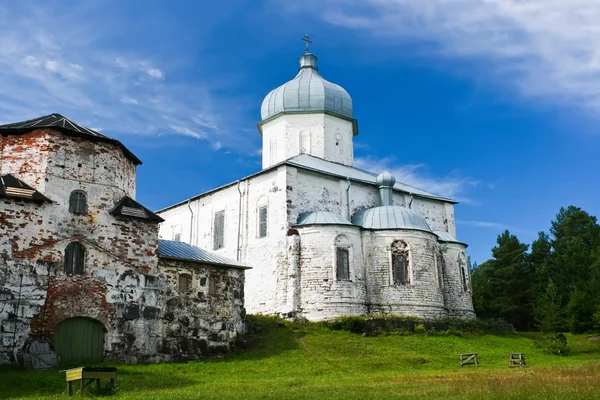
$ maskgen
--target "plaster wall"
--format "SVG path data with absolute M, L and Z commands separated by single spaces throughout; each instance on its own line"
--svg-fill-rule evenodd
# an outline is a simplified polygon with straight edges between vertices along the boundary
M 444 243 L 440 245 L 441 251 L 441 258 L 444 265 L 444 294 L 449 316 L 459 318 L 475 318 L 475 314 L 473 310 L 471 281 L 467 257 L 465 251 L 467 246 L 457 243 Z
M 283 114 L 262 125 L 263 145 L 263 169 L 300 154 L 309 154 L 330 161 L 353 166 L 353 123 L 347 120 L 322 113 L 311 113 L 309 114 Z

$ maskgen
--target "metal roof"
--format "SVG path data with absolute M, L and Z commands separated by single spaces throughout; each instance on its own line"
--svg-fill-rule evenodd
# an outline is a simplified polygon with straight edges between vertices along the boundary
M 33 188 L 17 178 L 10 174 L 7 174 L 0 177 L 0 198 L 16 198 L 41 202 L 52 202 L 52 201 Z
M 418 211 L 399 206 L 382 206 L 378 207 L 359 210 L 352 217 L 352 223 L 360 226 L 365 229 L 405 229 L 426 231 L 431 232 L 431 230 L 423 216 Z
M 2 125 L 0 125 L 0 135 L 6 136 L 13 134 L 22 134 L 30 132 L 36 129 L 40 129 L 49 128 L 56 129 L 68 135 L 82 138 L 93 141 L 98 141 L 112 143 L 120 147 L 126 156 L 137 165 L 143 164 L 139 158 L 138 158 L 119 141 L 95 131 L 77 124 L 65 117 L 57 113 L 48 115 L 29 120 Z
M 165 220 L 156 214 L 128 196 L 124 196 L 115 206 L 110 212 L 110 214 L 115 215 L 127 217 L 131 217 L 145 220 L 155 222 L 162 222 Z
M 306 154 L 301 154 L 284 161 L 285 164 L 291 165 L 340 177 L 372 184 L 377 186 L 377 174 L 366 171 L 353 167 L 328 161 Z M 400 182 L 395 182 L 393 189 L 416 195 L 449 202 L 456 203 L 456 201 L 431 193 L 415 188 Z
M 340 86 L 324 79 L 318 72 L 316 65 L 317 56 L 307 53 L 299 58 L 301 67 L 295 78 L 270 92 L 263 101 L 261 108 L 261 119 L 265 120 L 282 112 L 326 111 L 353 119 L 353 108 L 351 96 Z
M 462 244 L 467 245 L 466 243 L 459 241 L 450 234 L 447 232 L 439 230 L 434 230 L 433 233 L 434 233 L 438 236 L 438 240 L 441 242 L 450 242 Z
M 306 212 L 301 214 L 298 218 L 296 226 L 307 225 L 352 225 L 352 223 L 340 215 L 332 212 L 326 211 L 315 211 L 313 212 Z
M 159 257 L 170 259 L 220 265 L 241 269 L 249 269 L 251 268 L 240 262 L 224 257 L 203 249 L 183 242 L 159 239 L 158 248 Z

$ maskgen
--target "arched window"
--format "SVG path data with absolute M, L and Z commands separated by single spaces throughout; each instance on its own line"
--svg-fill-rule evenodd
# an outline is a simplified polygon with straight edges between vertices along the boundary
M 348 238 L 344 235 L 338 235 L 335 240 L 335 246 L 334 260 L 336 275 L 336 280 L 350 280 L 350 242 Z
M 64 269 L 65 273 L 69 275 L 82 275 L 84 272 L 85 248 L 81 243 L 77 242 L 72 242 L 65 248 Z
M 392 278 L 393 284 L 410 284 L 409 256 L 408 246 L 405 242 L 397 240 L 392 243 L 391 250 L 391 262 Z
M 87 203 L 86 192 L 79 190 L 75 190 L 70 194 L 69 205 L 69 211 L 73 213 L 80 214 L 85 214 L 87 211 Z

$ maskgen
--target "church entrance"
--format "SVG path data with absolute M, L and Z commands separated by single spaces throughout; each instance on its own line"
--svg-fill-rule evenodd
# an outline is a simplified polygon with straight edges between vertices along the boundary
M 101 362 L 103 359 L 104 335 L 105 331 L 104 326 L 99 322 L 90 318 L 76 317 L 62 321 L 57 327 L 54 334 L 54 347 L 61 364 L 88 364 Z

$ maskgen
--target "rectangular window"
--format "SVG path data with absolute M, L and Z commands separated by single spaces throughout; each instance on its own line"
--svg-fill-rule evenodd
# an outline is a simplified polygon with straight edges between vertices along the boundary
M 337 280 L 350 280 L 349 267 L 349 250 L 346 248 L 337 248 Z
M 408 280 L 408 275 L 407 260 L 405 254 L 392 254 L 392 262 L 393 278 L 394 284 L 403 284 L 408 283 L 409 279 Z
M 259 222 L 258 237 L 266 237 L 267 235 L 267 206 L 264 206 L 259 208 Z
M 219 212 L 215 213 L 214 217 L 213 226 L 213 249 L 215 250 L 220 249 L 224 247 L 224 217 L 225 219 L 224 210 Z
M 212 296 L 216 295 L 216 285 L 215 278 L 212 276 L 210 276 L 208 280 L 208 295 Z
M 186 293 L 190 291 L 191 287 L 191 279 L 189 276 L 185 275 L 181 275 L 179 276 L 179 280 L 178 291 L 181 293 Z

